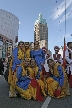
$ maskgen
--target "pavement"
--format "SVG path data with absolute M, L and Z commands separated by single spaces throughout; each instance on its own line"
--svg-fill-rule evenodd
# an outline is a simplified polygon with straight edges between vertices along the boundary
M 24 99 L 18 98 L 9 98 L 8 96 L 9 90 L 9 86 L 7 82 L 5 80 L 3 76 L 0 76 L 0 108 L 72 108 L 72 89 L 70 89 L 71 96 L 67 96 L 64 98 L 57 99 L 49 97 L 49 96 L 46 98 L 44 102 L 40 102 L 32 100 L 28 100 L 30 101 Z

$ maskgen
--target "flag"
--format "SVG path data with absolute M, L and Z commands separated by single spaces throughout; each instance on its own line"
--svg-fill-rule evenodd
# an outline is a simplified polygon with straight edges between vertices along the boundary
M 65 69 L 66 67 L 66 62 L 65 57 L 66 45 L 65 36 L 64 38 L 64 45 L 63 56 L 63 65 Z

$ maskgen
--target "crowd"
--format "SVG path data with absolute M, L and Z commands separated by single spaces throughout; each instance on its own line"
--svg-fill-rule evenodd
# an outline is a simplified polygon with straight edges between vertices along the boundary
M 49 55 L 46 48 L 44 47 L 41 49 L 38 41 L 34 42 L 34 50 L 31 50 L 29 43 L 30 42 L 24 42 L 20 41 L 18 44 L 18 48 L 17 46 L 13 51 L 9 66 L 8 71 L 9 71 L 8 76 L 8 82 L 10 87 L 9 92 L 9 97 L 15 97 L 19 96 L 28 100 L 32 99 L 40 101 L 43 101 L 45 97 L 49 95 L 56 98 L 65 97 L 66 95 L 70 95 L 69 88 L 69 86 L 72 87 L 71 83 L 72 79 L 71 74 L 71 70 L 70 70 L 72 66 L 71 67 L 72 60 L 68 57 L 71 57 L 71 49 L 72 43 L 67 43 L 68 47 L 65 53 L 66 53 L 65 59 L 68 63 L 67 67 L 65 69 L 63 66 L 63 62 L 62 58 L 60 54 L 58 54 L 59 50 L 59 47 L 57 46 L 54 47 L 55 53 L 54 55 L 53 53 L 53 58 Z M 69 61 L 70 59 L 71 61 Z

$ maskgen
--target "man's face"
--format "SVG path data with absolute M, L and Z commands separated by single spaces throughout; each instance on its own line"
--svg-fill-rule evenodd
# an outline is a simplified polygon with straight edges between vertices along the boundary
M 35 66 L 35 60 L 31 60 L 31 66 Z
M 37 48 L 38 48 L 39 44 L 38 42 L 35 42 L 34 47 Z
M 25 45 L 21 42 L 19 45 L 20 48 L 22 49 L 24 46 Z
M 29 43 L 25 43 L 25 47 L 26 49 L 29 48 Z
M 58 54 L 58 50 L 55 50 L 55 54 Z
M 50 60 L 49 59 L 49 64 L 47 64 L 51 67 L 55 66 L 54 65 L 54 61 Z
M 72 51 L 72 42 L 69 46 L 69 47 Z

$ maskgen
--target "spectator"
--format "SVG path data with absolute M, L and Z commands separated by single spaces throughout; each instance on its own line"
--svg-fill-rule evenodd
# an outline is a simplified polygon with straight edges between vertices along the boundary
M 4 69 L 4 67 L 2 59 L 0 57 L 0 75 L 3 75 Z

